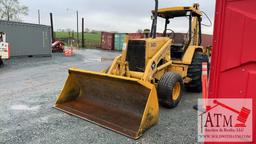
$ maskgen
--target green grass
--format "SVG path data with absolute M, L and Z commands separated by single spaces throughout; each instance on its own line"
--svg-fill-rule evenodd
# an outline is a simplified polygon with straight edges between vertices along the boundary
M 85 33 L 85 39 L 88 41 L 95 41 L 99 42 L 101 39 L 101 33 Z M 55 32 L 56 38 L 61 38 L 59 39 L 63 38 L 67 38 L 69 37 L 69 33 L 67 32 Z M 82 33 L 80 31 L 79 35 L 79 39 L 83 38 L 82 37 Z M 74 33 L 74 37 L 76 38 L 76 33 Z M 72 33 L 70 34 L 71 36 L 72 38 Z

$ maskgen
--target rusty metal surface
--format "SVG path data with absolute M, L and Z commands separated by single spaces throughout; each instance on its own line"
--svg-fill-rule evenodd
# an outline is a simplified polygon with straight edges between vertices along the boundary
M 56 103 L 56 108 L 57 108 L 71 114 L 87 120 L 130 137 L 134 138 L 138 138 L 141 134 L 139 132 L 140 125 L 150 92 L 150 90 L 141 85 L 135 81 L 132 81 L 101 76 L 89 74 L 78 72 L 70 71 L 69 77 L 64 88 L 62 93 Z
M 213 36 L 214 35 L 202 34 L 202 35 L 202 44 L 200 44 L 204 47 L 210 47 L 214 44 L 212 42 Z
M 142 33 L 128 33 L 128 35 L 129 39 L 133 40 L 134 39 L 140 39 L 144 37 L 144 34 Z
M 104 32 L 102 32 L 101 35 L 101 48 L 107 50 L 113 50 L 114 48 L 114 33 Z

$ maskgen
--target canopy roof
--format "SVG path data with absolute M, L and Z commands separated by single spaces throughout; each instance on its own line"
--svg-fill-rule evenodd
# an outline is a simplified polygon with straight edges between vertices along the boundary
M 180 17 L 189 16 L 190 13 L 192 13 L 192 16 L 201 16 L 202 14 L 199 10 L 193 7 L 185 7 L 179 6 L 181 7 L 176 7 L 164 8 L 158 9 L 158 16 L 164 18 L 169 18 Z M 152 13 L 156 12 L 153 9 Z

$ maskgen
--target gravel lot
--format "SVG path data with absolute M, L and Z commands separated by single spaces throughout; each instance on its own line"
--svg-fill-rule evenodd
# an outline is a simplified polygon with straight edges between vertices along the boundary
M 15 58 L 7 62 L 6 66 L 0 69 L 0 143 L 9 144 L 19 143 L 22 144 L 26 143 L 31 144 L 43 143 L 44 144 L 64 144 L 95 143 L 118 143 L 140 143 L 144 144 L 161 143 L 196 143 L 197 120 L 196 113 L 192 108 L 200 94 L 196 93 L 184 93 L 183 99 L 178 108 L 171 110 L 160 107 L 160 119 L 159 124 L 150 129 L 138 140 L 134 140 L 78 118 L 67 114 L 52 108 L 56 98 L 63 86 L 68 74 L 67 70 L 71 67 L 75 67 L 88 70 L 99 71 L 109 66 L 112 61 L 105 61 L 101 62 L 101 57 L 108 58 L 112 58 L 120 53 L 96 50 L 75 50 L 76 55 L 72 57 L 65 57 L 61 54 L 54 54 L 50 57 Z

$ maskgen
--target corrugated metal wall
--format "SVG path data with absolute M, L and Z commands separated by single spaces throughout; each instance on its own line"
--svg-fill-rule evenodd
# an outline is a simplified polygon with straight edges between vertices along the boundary
M 126 34 L 124 33 L 116 33 L 115 35 L 114 46 L 114 50 L 118 51 L 122 51 L 123 45 L 123 44 L 125 41 Z
M 212 45 L 212 35 L 204 34 L 202 34 L 202 41 L 201 46 L 206 47 L 211 47 Z M 174 42 L 177 43 L 183 43 L 184 41 L 184 39 L 186 35 L 186 33 L 175 33 Z
M 114 48 L 114 33 L 104 32 L 102 32 L 101 35 L 101 48 L 107 50 L 113 50 Z
M 7 42 L 10 43 L 11 47 L 11 56 L 30 56 L 30 55 L 34 56 L 38 55 L 51 56 L 51 35 L 50 26 L 41 25 L 24 23 L 16 22 L 4 21 L 0 20 L 0 32 L 5 32 L 7 35 Z
M 113 50 L 113 49 L 119 51 L 121 50 L 123 41 L 122 42 L 123 36 L 121 40 L 119 39 L 120 35 L 126 35 L 123 33 L 116 33 L 102 32 L 101 47 L 102 49 Z M 211 47 L 212 45 L 212 35 L 204 34 L 202 34 L 202 44 L 200 44 L 204 47 Z M 175 33 L 174 42 L 175 43 L 184 43 L 184 39 L 186 35 L 186 33 Z M 128 36 L 130 40 L 136 39 L 140 39 L 144 38 L 144 34 L 142 33 L 127 33 Z M 161 37 L 162 35 L 161 33 L 157 33 L 157 37 Z

